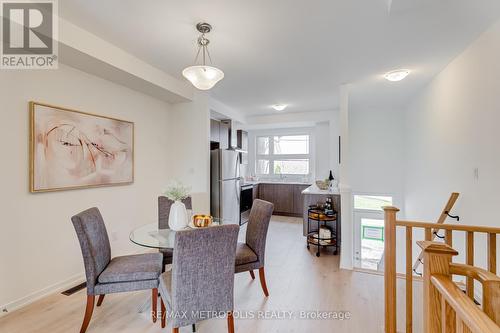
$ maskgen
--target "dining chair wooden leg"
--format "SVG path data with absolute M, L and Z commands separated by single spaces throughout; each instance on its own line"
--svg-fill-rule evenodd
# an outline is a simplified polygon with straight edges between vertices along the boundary
M 179 333 L 179 328 L 172 328 L 172 333 Z
M 269 292 L 268 291 L 266 282 L 265 277 L 264 267 L 260 267 L 262 268 L 259 268 L 259 275 L 262 288 L 265 295 L 267 297 L 269 296 Z
M 254 270 L 250 270 L 249 272 L 252 279 L 253 281 L 255 279 L 255 275 L 253 271 Z
M 165 328 L 166 324 L 166 315 L 167 317 L 166 308 L 163 299 L 160 299 L 161 307 L 161 327 L 164 328 Z
M 156 288 L 152 289 L 152 320 L 154 324 L 157 320 L 157 306 L 158 294 L 158 290 L 159 289 Z
M 87 298 L 87 302 L 86 309 L 83 322 L 80 331 L 80 333 L 85 333 L 90 322 L 92 315 L 94 307 L 95 300 L 95 296 L 93 295 L 88 295 Z
M 233 313 L 231 312 L 229 312 L 227 318 L 228 329 L 228 333 L 234 333 L 234 322 Z
M 99 297 L 97 303 L 97 307 L 101 306 L 105 296 L 103 293 L 103 295 L 99 295 Z

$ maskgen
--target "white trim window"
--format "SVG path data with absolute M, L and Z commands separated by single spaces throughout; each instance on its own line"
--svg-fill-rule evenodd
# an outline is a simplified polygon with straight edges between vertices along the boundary
M 294 175 L 298 176 L 310 174 L 311 162 L 310 146 L 311 142 L 309 134 L 289 134 L 285 135 L 265 135 L 256 137 L 256 149 L 255 170 L 257 175 L 261 176 L 284 175 Z

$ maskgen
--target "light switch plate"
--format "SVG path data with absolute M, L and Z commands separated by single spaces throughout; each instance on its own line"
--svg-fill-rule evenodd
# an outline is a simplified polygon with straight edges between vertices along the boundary
M 479 180 L 479 168 L 475 167 L 477 168 L 474 168 L 474 180 L 477 181 Z

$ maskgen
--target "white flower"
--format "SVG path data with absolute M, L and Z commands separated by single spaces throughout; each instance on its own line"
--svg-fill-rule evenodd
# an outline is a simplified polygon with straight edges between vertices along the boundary
M 166 190 L 164 190 L 163 194 L 169 199 L 173 201 L 180 201 L 189 197 L 191 189 L 190 187 L 186 186 L 184 186 L 181 182 L 177 181 L 176 182 L 168 186 Z

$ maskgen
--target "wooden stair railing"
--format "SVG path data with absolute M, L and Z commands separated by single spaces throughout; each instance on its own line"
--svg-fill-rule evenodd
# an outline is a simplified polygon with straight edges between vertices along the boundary
M 460 194 L 454 191 L 450 196 L 448 201 L 442 211 L 436 223 L 438 225 L 445 223 L 446 219 L 450 216 L 450 213 L 457 200 Z M 412 268 L 413 272 L 420 275 L 417 270 L 423 259 L 423 252 L 421 252 L 418 257 L 415 261 Z M 441 229 L 438 228 L 431 230 L 431 236 L 426 235 L 427 240 L 433 240 L 437 237 L 439 230 Z M 444 239 L 452 238 L 447 234 Z M 452 216 L 456 218 L 458 222 L 458 216 Z
M 474 300 L 474 279 L 483 283 L 483 295 L 496 295 L 494 299 L 495 305 L 494 317 L 487 309 L 487 299 L 483 299 L 482 303 L 487 317 L 494 318 L 495 323 L 500 310 L 500 299 L 491 286 L 497 283 L 492 278 L 497 272 L 496 246 L 497 236 L 500 232 L 500 228 L 449 224 L 440 224 L 438 228 L 435 223 L 396 220 L 399 209 L 393 207 L 384 207 L 385 216 L 384 239 L 385 237 L 384 264 L 385 268 L 384 277 L 385 299 L 385 333 L 396 333 L 396 325 L 397 321 L 396 312 L 396 281 L 397 277 L 396 266 L 396 227 L 406 228 L 406 333 L 413 333 L 413 278 L 412 255 L 414 239 L 413 234 L 414 229 L 423 229 L 425 233 L 425 240 L 429 242 L 432 240 L 432 231 L 436 229 L 444 230 L 446 235 L 445 244 L 436 242 L 436 244 L 452 246 L 454 232 L 464 232 L 466 236 L 466 265 L 454 264 L 449 265 L 450 274 L 466 276 L 466 292 L 470 302 Z M 487 234 L 487 253 L 488 271 L 473 267 L 474 263 L 474 236 L 477 233 Z M 465 317 L 465 322 L 458 323 L 465 327 L 463 332 L 471 332 L 470 324 Z M 455 313 L 461 313 L 462 309 L 454 309 Z M 435 279 L 437 283 L 441 281 L 439 277 Z M 435 333 L 426 329 L 425 333 Z M 451 284 L 444 283 L 446 288 Z M 424 267 L 426 262 L 424 252 Z M 452 311 L 446 305 L 447 311 Z M 448 300 L 450 307 L 452 302 Z M 450 291 L 453 295 L 457 294 Z
M 452 257 L 459 253 L 446 244 L 428 241 L 420 241 L 416 243 L 422 248 L 424 255 L 424 333 L 463 333 L 467 332 L 478 333 L 500 333 L 500 305 L 500 278 L 494 274 L 476 267 L 460 264 L 452 264 Z M 452 275 L 460 275 L 470 277 L 482 283 L 483 287 L 483 311 L 452 281 Z

